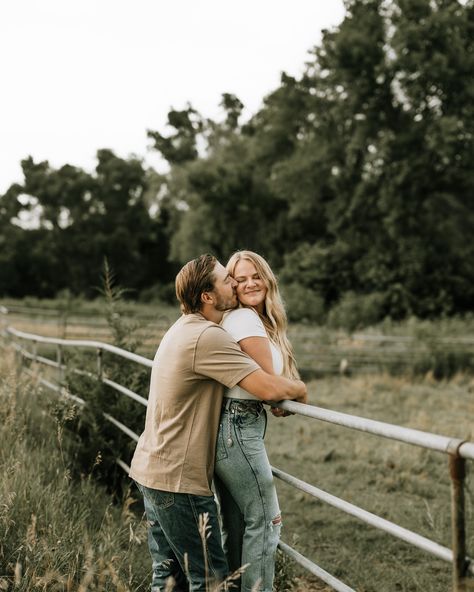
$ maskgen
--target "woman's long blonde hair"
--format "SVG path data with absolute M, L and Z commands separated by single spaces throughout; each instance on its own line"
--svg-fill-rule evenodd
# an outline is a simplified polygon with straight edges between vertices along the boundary
M 243 250 L 232 254 L 226 266 L 228 272 L 233 276 L 237 263 L 241 260 L 246 260 L 252 263 L 255 267 L 258 274 L 265 284 L 267 291 L 264 306 L 264 312 L 260 315 L 270 340 L 281 350 L 284 365 L 283 370 L 283 376 L 290 378 L 299 378 L 299 374 L 297 368 L 295 359 L 291 345 L 287 337 L 287 317 L 278 286 L 278 282 L 274 274 L 266 260 L 261 256 L 251 251 Z

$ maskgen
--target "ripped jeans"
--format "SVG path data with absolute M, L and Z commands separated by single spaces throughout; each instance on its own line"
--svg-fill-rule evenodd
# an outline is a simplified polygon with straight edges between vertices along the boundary
M 240 592 L 251 592 L 259 580 L 258 592 L 272 592 L 275 563 L 275 554 L 279 539 L 281 526 L 281 516 L 271 469 L 263 441 L 267 422 L 266 412 L 261 402 L 232 399 L 224 399 L 220 422 L 216 453 L 215 484 L 219 497 L 223 521 L 224 543 L 231 573 L 242 565 L 249 564 L 241 578 Z

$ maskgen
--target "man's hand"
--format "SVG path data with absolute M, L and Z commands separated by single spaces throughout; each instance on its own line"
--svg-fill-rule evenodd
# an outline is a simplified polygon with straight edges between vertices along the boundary
M 300 380 L 296 380 L 298 381 L 294 381 L 298 384 L 298 390 L 299 390 L 298 394 L 293 400 L 300 403 L 307 404 L 308 398 L 307 388 L 305 384 Z

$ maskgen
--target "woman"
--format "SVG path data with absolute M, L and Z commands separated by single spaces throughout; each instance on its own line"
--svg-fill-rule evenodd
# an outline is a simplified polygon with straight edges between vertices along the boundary
M 229 565 L 231 572 L 249 563 L 241 578 L 241 592 L 252 592 L 258 579 L 260 583 L 258 590 L 262 592 L 272 592 L 275 556 L 281 527 L 281 516 L 275 487 L 263 440 L 267 423 L 266 412 L 260 400 L 241 388 L 237 386 L 226 392 L 221 416 L 216 455 L 215 481 L 220 499 Z M 250 251 L 238 251 L 231 256 L 226 268 L 237 282 L 236 292 L 241 306 L 225 316 L 221 324 L 236 340 L 244 351 L 259 363 L 264 370 L 270 373 L 281 374 L 289 378 L 299 378 L 291 346 L 286 335 L 287 320 L 275 276 L 265 259 Z M 278 416 L 287 415 L 281 409 L 274 409 L 273 413 Z

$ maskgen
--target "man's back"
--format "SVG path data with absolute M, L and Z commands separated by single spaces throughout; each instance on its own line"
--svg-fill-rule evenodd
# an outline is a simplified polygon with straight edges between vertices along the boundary
M 145 428 L 140 438 L 131 466 L 130 476 L 141 484 L 155 489 L 199 495 L 211 495 L 210 486 L 214 464 L 215 445 L 224 385 L 231 387 L 260 367 L 242 352 L 236 343 L 221 327 L 207 320 L 199 313 L 182 315 L 165 335 L 158 349 L 153 364 Z

